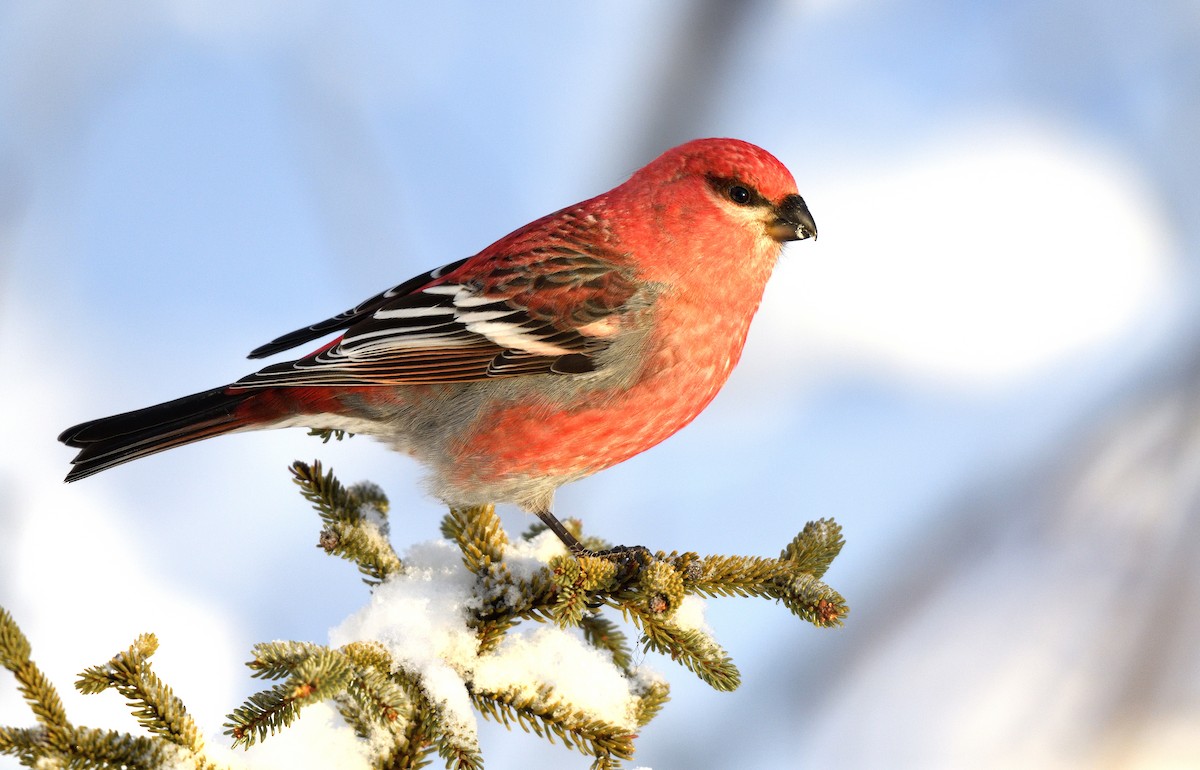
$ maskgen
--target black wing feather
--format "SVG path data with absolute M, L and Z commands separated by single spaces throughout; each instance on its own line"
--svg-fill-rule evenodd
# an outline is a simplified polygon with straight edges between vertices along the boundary
M 251 359 L 264 358 L 324 336 L 332 332 L 343 330 L 370 315 L 394 298 L 411 294 L 419 290 L 434 280 L 462 266 L 468 260 L 465 258 L 412 278 L 372 297 L 352 308 L 320 322 L 291 332 L 255 349 L 247 357 Z

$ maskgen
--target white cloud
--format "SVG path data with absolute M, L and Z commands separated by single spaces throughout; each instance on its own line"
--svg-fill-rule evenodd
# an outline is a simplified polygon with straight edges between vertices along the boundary
M 760 328 L 777 339 L 777 351 L 827 351 L 835 358 L 874 362 L 903 375 L 979 385 L 1019 378 L 1069 354 L 1110 339 L 1162 304 L 1168 292 L 1173 244 L 1145 184 L 1112 155 L 1074 135 L 1041 125 L 966 126 L 929 142 L 928 149 L 890 167 L 857 169 L 837 179 L 806 180 L 804 190 L 821 231 L 820 241 L 791 246 L 770 288 Z
M 37 317 L 12 303 L 0 317 L 9 332 L 0 336 L 0 359 L 21 362 L 23 377 L 0 377 L 0 400 L 19 407 L 5 411 L 6 440 L 0 443 L 0 522 L 6 523 L 0 542 L 0 604 L 10 611 L 33 645 L 32 659 L 41 666 L 63 698 L 69 719 L 78 724 L 139 732 L 122 698 L 114 692 L 83 696 L 71 687 L 79 672 L 125 650 L 140 633 L 155 632 L 161 645 L 151 661 L 156 673 L 180 696 L 202 728 L 218 726 L 238 696 L 244 650 L 237 649 L 235 627 L 228 615 L 172 576 L 156 571 L 156 547 L 142 536 L 135 519 L 120 513 L 117 505 L 102 494 L 84 494 L 62 482 L 66 451 L 52 439 L 69 421 L 74 383 L 35 352 L 29 336 L 16 332 L 12 319 Z M 0 724 L 32 725 L 33 716 L 8 682 L 0 682 Z

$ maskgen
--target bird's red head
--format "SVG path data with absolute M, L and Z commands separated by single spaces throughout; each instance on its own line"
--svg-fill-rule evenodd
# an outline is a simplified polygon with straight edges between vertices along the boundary
M 676 175 L 714 176 L 720 178 L 736 179 L 751 186 L 768 201 L 775 201 L 797 192 L 796 184 L 791 173 L 775 156 L 760 147 L 738 139 L 722 138 L 710 138 L 693 140 L 667 151 L 646 167 L 647 171 L 661 164 L 667 172 Z
M 635 173 L 626 183 L 612 192 L 617 199 L 642 212 L 638 220 L 653 228 L 659 239 L 679 246 L 659 253 L 664 274 L 693 270 L 708 261 L 748 260 L 769 271 L 783 242 L 816 237 L 816 225 L 787 168 L 770 153 L 746 141 L 724 138 L 697 139 L 667 151 Z

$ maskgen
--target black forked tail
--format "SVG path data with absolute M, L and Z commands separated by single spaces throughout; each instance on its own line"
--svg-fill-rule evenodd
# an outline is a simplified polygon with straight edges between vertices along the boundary
M 81 423 L 64 431 L 57 439 L 65 444 L 80 449 L 65 480 L 69 482 L 84 478 L 109 468 L 144 456 L 232 431 L 244 425 L 246 420 L 236 415 L 238 406 L 254 395 L 254 391 L 230 391 L 221 387 L 142 409 Z

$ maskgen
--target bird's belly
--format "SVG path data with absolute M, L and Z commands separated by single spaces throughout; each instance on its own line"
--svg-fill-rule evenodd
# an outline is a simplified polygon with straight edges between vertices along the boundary
M 570 399 L 552 400 L 530 397 L 489 404 L 479 411 L 479 418 L 456 439 L 457 447 L 449 453 L 457 458 L 456 466 L 441 469 L 439 483 L 461 497 L 476 497 L 510 501 L 533 507 L 559 485 L 608 468 L 654 446 L 687 425 L 708 405 L 727 379 L 739 356 L 744 335 L 725 336 L 727 350 L 707 349 L 702 356 L 688 346 L 661 347 L 650 354 L 637 377 L 619 387 L 580 391 Z

